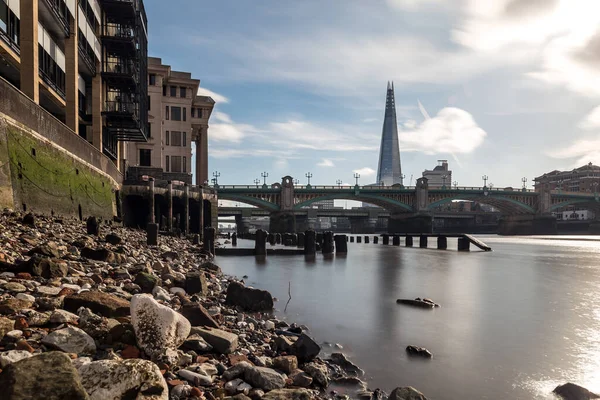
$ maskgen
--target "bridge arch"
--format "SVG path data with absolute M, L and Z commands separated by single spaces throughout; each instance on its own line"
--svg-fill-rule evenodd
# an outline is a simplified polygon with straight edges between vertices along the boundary
M 427 207 L 427 209 L 432 211 L 437 207 L 455 200 L 464 200 L 477 202 L 483 204 L 489 205 L 499 210 L 504 214 L 535 214 L 536 212 L 535 208 L 529 205 L 512 198 L 501 195 L 490 195 L 486 196 L 479 193 L 475 194 L 456 194 L 430 203 Z
M 294 205 L 294 210 L 298 210 L 317 202 L 325 200 L 349 200 L 363 202 L 375 205 L 383 208 L 389 211 L 413 212 L 413 207 L 410 205 L 397 200 L 370 194 L 361 193 L 357 195 L 353 193 L 338 193 L 340 194 L 318 196 L 299 202 Z
M 581 208 L 590 210 L 596 212 L 600 212 L 600 201 L 593 198 L 592 199 L 588 198 L 589 199 L 582 198 L 576 199 L 578 198 L 570 199 L 552 204 L 549 210 L 551 213 L 565 207 L 572 206 L 580 207 Z
M 218 195 L 218 200 L 226 200 L 239 202 L 247 204 L 268 211 L 279 211 L 279 205 L 267 200 L 261 198 L 253 197 L 242 195 L 226 193 L 219 192 Z

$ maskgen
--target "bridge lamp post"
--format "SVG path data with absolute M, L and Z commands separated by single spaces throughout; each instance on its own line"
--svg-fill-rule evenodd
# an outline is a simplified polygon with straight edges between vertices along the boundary
M 523 184 L 523 191 L 525 192 L 527 188 L 526 181 L 527 183 L 527 178 L 525 177 L 524 176 L 521 180 Z
M 458 186 L 458 182 L 456 181 L 453 182 L 453 183 L 455 190 L 456 190 Z
M 355 172 L 354 177 L 356 181 L 356 186 L 358 186 L 358 181 L 360 177 L 360 174 L 356 173 Z
M 260 180 L 257 178 L 254 180 L 254 184 L 258 186 L 260 184 Z
M 336 179 L 336 183 L 338 186 L 338 188 L 341 188 L 342 180 L 338 179 L 337 181 Z
M 266 171 L 261 173 L 261 177 L 263 178 L 263 186 L 266 186 L 266 179 L 269 175 Z
M 218 179 L 221 175 L 220 172 L 216 171 L 214 171 L 212 175 L 213 175 L 214 179 L 213 178 L 214 182 L 214 185 L 217 186 L 218 186 Z
M 403 183 L 406 176 L 405 174 L 401 174 L 400 177 L 401 178 L 401 182 L 400 187 L 403 188 L 404 188 L 404 184 Z
M 310 180 L 313 176 L 313 174 L 309 172 L 308 171 L 305 175 L 305 178 L 306 176 L 308 182 L 307 185 L 308 186 L 310 186 Z
M 446 183 L 447 175 L 442 175 L 441 179 L 442 178 L 443 185 L 442 183 L 442 189 L 444 189 L 445 191 L 446 187 Z
M 297 185 L 301 182 L 297 179 L 293 179 L 295 180 L 293 181 L 295 185 Z
M 594 195 L 596 198 L 598 191 L 598 182 L 594 182 L 593 184 L 594 188 Z
M 483 175 L 482 178 L 483 182 L 484 180 L 484 184 L 483 188 L 485 189 L 487 187 L 487 183 L 488 179 L 489 179 L 487 175 Z

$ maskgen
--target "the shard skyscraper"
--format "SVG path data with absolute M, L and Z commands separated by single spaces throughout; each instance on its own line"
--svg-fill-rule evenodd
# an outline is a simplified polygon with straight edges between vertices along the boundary
M 385 114 L 384 119 L 377 176 L 377 185 L 381 185 L 390 186 L 396 184 L 403 184 L 402 177 L 400 156 L 396 114 L 393 83 L 388 82 L 387 89 Z

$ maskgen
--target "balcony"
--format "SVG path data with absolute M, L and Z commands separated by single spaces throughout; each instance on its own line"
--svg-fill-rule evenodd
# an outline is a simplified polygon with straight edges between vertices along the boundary
M 65 101 L 66 97 L 64 87 L 59 86 L 59 85 L 55 80 L 41 68 L 39 70 L 39 75 L 46 84 L 51 88 Z
M 135 52 L 136 48 L 136 44 L 135 44 L 137 37 L 135 29 L 128 24 L 123 24 L 108 22 L 103 25 L 101 37 L 104 44 L 110 48 L 115 49 L 119 48 L 129 52 Z
M 1 29 L 0 30 L 0 39 L 8 45 L 8 47 L 16 53 L 16 55 L 20 56 L 20 47 L 17 42 L 13 41 L 12 38 Z
M 70 35 L 70 29 L 69 16 L 70 12 L 65 2 L 61 0 L 44 0 L 43 4 L 44 3 L 49 14 L 51 14 L 54 20 L 60 25 L 61 29 L 64 33 L 64 36 L 67 37 Z M 43 14 L 45 11 L 43 7 L 39 12 Z
M 140 74 L 139 69 L 133 61 L 129 60 L 123 60 L 113 61 L 105 60 L 103 64 L 103 69 L 102 76 L 105 80 L 113 85 L 123 85 L 131 87 L 138 85 Z
M 141 0 L 99 0 L 99 2 L 107 15 L 108 15 L 125 19 L 131 19 L 135 18 L 137 13 L 140 9 Z
M 127 101 L 115 100 L 111 101 L 107 100 L 104 105 L 104 110 L 101 114 L 117 118 L 124 118 L 128 119 L 130 118 L 138 120 L 139 118 L 139 107 L 138 103 L 131 101 Z

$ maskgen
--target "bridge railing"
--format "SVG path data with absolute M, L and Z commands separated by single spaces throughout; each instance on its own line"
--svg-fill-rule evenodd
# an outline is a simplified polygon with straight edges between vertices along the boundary
M 533 189 L 527 189 L 508 187 L 490 187 L 468 186 L 462 186 L 454 187 L 449 185 L 446 187 L 429 187 L 430 191 L 442 190 L 455 191 L 489 191 L 498 192 L 502 191 L 509 192 L 522 192 L 531 193 L 536 191 Z M 295 185 L 293 190 L 340 190 L 351 191 L 356 189 L 356 186 L 319 185 Z M 385 186 L 367 185 L 365 186 L 358 186 L 358 190 L 396 191 L 400 190 L 405 191 L 413 191 L 417 188 L 414 186 L 405 186 L 401 187 L 395 186 Z M 280 188 L 274 188 L 270 185 L 219 185 L 215 188 L 218 190 L 234 189 L 241 190 L 239 189 L 259 190 L 268 189 L 277 190 Z

